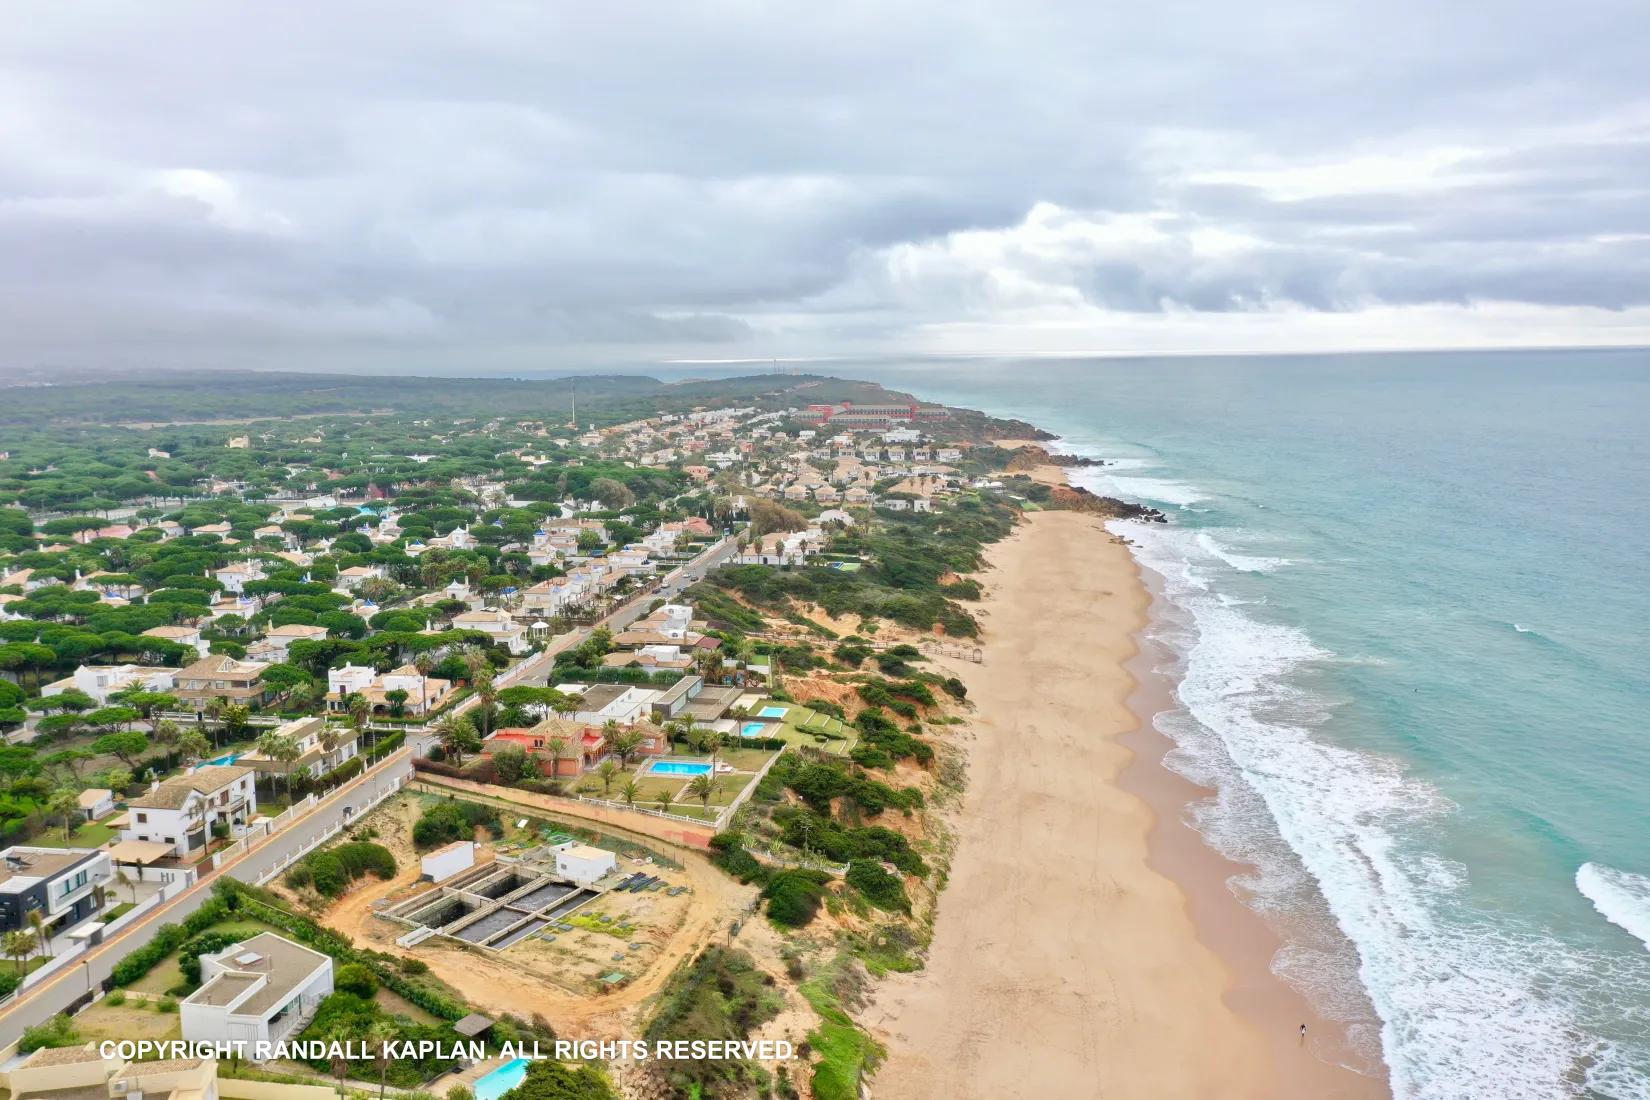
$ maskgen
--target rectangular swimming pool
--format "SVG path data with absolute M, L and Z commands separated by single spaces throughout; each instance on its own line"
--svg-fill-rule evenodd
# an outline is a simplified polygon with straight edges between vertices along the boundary
M 473 1091 L 476 1100 L 497 1100 L 523 1082 L 530 1060 L 523 1058 L 516 1058 L 494 1069 L 476 1081 Z
M 649 774 L 669 776 L 679 776 L 694 777 L 709 774 L 712 770 L 712 765 L 708 763 L 656 760 L 649 765 L 648 770 Z
M 758 712 L 758 716 L 764 718 L 774 718 L 783 719 L 788 712 L 787 708 L 780 706 L 767 706 L 762 708 Z
M 758 722 L 746 722 L 741 727 L 741 736 L 747 738 L 752 738 L 762 736 L 765 728 L 765 724 Z

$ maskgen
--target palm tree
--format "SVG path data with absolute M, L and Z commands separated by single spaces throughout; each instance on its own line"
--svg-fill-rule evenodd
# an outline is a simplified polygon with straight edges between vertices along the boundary
M 182 733 L 181 727 L 174 721 L 163 719 L 154 724 L 151 735 L 154 742 L 170 753 L 177 745 Z
M 42 945 L 42 956 L 48 955 L 50 951 L 50 934 L 47 928 L 44 918 L 39 910 L 35 909 L 29 912 L 28 921 L 32 933 Z
M 554 777 L 560 778 L 560 761 L 568 756 L 569 742 L 567 737 L 559 735 L 553 735 L 545 739 L 546 746 L 550 751 L 552 758 L 552 771 Z
M 468 672 L 473 685 L 484 669 L 489 668 L 489 662 L 485 654 L 480 648 L 473 645 L 462 647 L 459 653 L 460 658 Z
M 227 706 L 225 700 L 219 697 L 214 697 L 208 700 L 204 708 L 204 714 L 212 723 L 211 741 L 213 749 L 218 746 L 218 738 L 222 731 L 219 722 Z
M 16 960 L 18 970 L 21 974 L 24 960 L 33 953 L 37 945 L 36 932 L 26 929 L 20 929 L 6 932 L 0 942 L 0 948 L 8 958 Z
M 370 719 L 372 708 L 371 702 L 363 695 L 357 692 L 352 692 L 345 699 L 345 707 L 358 734 L 364 730 Z
M 428 707 L 428 695 L 427 680 L 438 664 L 433 654 L 427 651 L 416 654 L 411 662 L 420 675 L 421 702 L 420 711 L 421 718 L 426 714 Z
M 719 781 L 709 775 L 699 775 L 688 784 L 687 794 L 700 800 L 707 815 L 710 800 L 718 793 L 720 787 Z
M 603 785 L 604 796 L 610 796 L 612 784 L 615 778 L 620 772 L 618 765 L 612 759 L 606 759 L 601 762 L 597 769 L 597 774 Z
M 484 739 L 489 733 L 494 706 L 498 697 L 498 689 L 492 674 L 477 675 L 474 684 L 474 691 L 480 702 L 479 709 L 482 721 L 481 733 Z
M 374 1060 L 379 1072 L 380 1083 L 379 1100 L 383 1100 L 385 1094 L 388 1067 L 393 1061 L 391 1044 L 398 1040 L 400 1036 L 399 1030 L 389 1019 L 381 1018 L 374 1021 L 368 1028 L 367 1037 L 374 1054 Z
M 608 746 L 614 755 L 618 756 L 622 767 L 627 766 L 639 750 L 643 740 L 643 735 L 633 730 L 620 730 L 609 735 L 607 739 Z
M 474 727 L 465 717 L 455 714 L 447 714 L 436 724 L 435 731 L 439 743 L 448 757 L 455 765 L 461 764 L 465 751 L 477 743 Z
M 702 729 L 695 732 L 692 742 L 695 751 L 710 754 L 713 770 L 720 749 L 722 745 L 721 735 L 714 730 Z
M 655 800 L 663 812 L 669 812 L 674 801 L 674 797 L 669 789 L 665 788 L 660 791 Z
M 640 785 L 636 779 L 630 778 L 620 788 L 620 797 L 630 809 L 634 810 L 640 794 Z
M 122 865 L 116 863 L 113 878 L 116 885 L 128 889 L 132 904 L 136 905 L 136 882 L 127 874 Z
M 289 801 L 291 796 L 291 767 L 302 754 L 297 740 L 293 737 L 271 730 L 261 735 L 257 742 L 257 750 L 263 756 L 281 765 L 284 783 Z

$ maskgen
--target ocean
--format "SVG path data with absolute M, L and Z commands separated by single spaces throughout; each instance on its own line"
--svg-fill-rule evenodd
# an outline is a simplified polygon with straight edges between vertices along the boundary
M 1169 525 L 1126 525 L 1140 562 L 1156 575 L 1166 612 L 1152 628 L 1180 682 L 1177 707 L 1157 720 L 1175 745 L 1170 765 L 1219 792 L 1192 812 L 1212 846 L 1259 868 L 1236 886 L 1246 902 L 1268 913 L 1288 938 L 1274 968 L 1345 1023 L 1362 1057 L 1384 1061 L 1398 1098 L 1650 1097 L 1650 351 L 1592 351 L 1076 361 L 967 361 L 841 364 L 830 372 L 874 379 L 931 399 L 1023 418 L 1060 435 L 1059 448 L 1110 463 L 1075 472 L 1094 491 L 1158 505 L 1172 516 Z

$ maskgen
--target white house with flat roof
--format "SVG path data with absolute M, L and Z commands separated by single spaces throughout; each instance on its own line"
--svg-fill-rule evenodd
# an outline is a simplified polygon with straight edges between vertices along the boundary
M 112 876 L 112 863 L 108 852 L 98 849 L 36 847 L 16 844 L 0 853 L 0 932 L 29 928 L 29 914 L 39 912 L 50 934 L 65 931 L 98 912 L 103 907 L 100 889 Z
M 615 854 L 607 850 L 580 844 L 576 844 L 556 850 L 555 857 L 557 874 L 585 886 L 595 882 L 616 869 L 617 861 Z
M 192 1042 L 244 1042 L 249 1057 L 256 1057 L 256 1043 L 277 1043 L 311 1019 L 323 999 L 333 992 L 333 966 L 331 957 L 267 931 L 211 954 L 200 955 L 202 986 L 179 1005 L 183 1039 Z

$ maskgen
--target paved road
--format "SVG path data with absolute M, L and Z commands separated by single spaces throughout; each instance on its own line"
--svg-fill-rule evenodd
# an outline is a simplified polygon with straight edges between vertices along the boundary
M 353 815 L 353 810 L 410 773 L 413 753 L 426 751 L 431 738 L 416 734 L 411 744 L 390 755 L 376 768 L 333 792 L 302 819 L 272 835 L 219 870 L 205 872 L 195 886 L 120 930 L 113 938 L 92 949 L 77 962 L 26 991 L 26 995 L 0 1009 L 0 1050 L 20 1038 L 24 1030 L 64 1011 L 108 977 L 117 961 L 151 939 L 161 924 L 180 922 L 210 898 L 212 882 L 225 874 L 250 883 L 280 860 Z
M 435 739 L 430 733 L 408 730 L 408 743 L 374 769 L 330 794 L 305 817 L 267 838 L 217 871 L 206 871 L 195 886 L 120 930 L 114 937 L 87 952 L 78 962 L 26 991 L 25 995 L 0 1008 L 0 1050 L 20 1038 L 23 1031 L 72 1006 L 111 974 L 117 961 L 151 939 L 161 924 L 180 922 L 210 898 L 212 882 L 223 873 L 248 883 L 334 826 L 346 822 L 360 806 L 410 772 L 413 756 L 424 754 Z M 673 573 L 672 589 L 679 590 L 737 554 L 737 545 L 730 537 L 719 542 Z M 530 661 L 530 670 L 513 678 L 515 684 L 543 678 L 552 667 L 555 654 L 589 636 L 591 627 L 568 634 Z M 641 594 L 597 622 L 613 630 L 623 630 L 640 617 L 661 592 L 656 590 Z
M 738 545 L 731 536 L 711 546 L 690 561 L 667 575 L 672 580 L 658 588 L 639 594 L 591 625 L 561 636 L 543 652 L 525 661 L 509 683 L 544 687 L 553 668 L 555 655 L 584 641 L 597 626 L 605 627 L 616 633 L 624 630 L 645 614 L 653 601 L 665 596 L 668 590 L 673 597 L 683 588 L 724 564 L 738 553 Z

